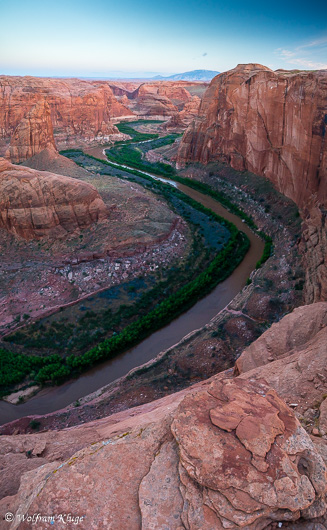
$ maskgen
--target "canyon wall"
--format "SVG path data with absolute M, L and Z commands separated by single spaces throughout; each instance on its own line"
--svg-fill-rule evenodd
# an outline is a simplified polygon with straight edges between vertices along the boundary
M 132 115 L 132 112 L 117 100 L 108 84 L 104 82 L 93 82 L 74 79 L 54 79 L 27 77 L 0 76 L 0 155 L 4 155 L 15 132 L 17 126 L 26 127 L 26 121 L 32 109 L 46 101 L 49 106 L 54 137 L 58 148 L 63 149 L 72 145 L 83 145 L 95 142 L 106 142 L 111 135 L 119 132 L 111 120 L 120 116 Z
M 141 117 L 159 117 L 163 119 L 175 116 L 185 108 L 187 114 L 194 113 L 194 107 L 197 105 L 198 95 L 202 95 L 207 85 L 203 83 L 198 83 L 182 81 L 168 82 L 158 81 L 139 83 L 139 87 L 134 83 L 122 81 L 118 83 L 108 82 L 114 93 L 118 98 L 120 102 L 129 107 L 131 111 Z M 180 119 L 178 124 L 184 127 L 189 124 Z M 193 99 L 193 102 L 187 111 L 186 107 Z
M 12 163 L 17 164 L 35 155 L 48 148 L 56 148 L 53 132 L 49 103 L 44 99 L 37 102 L 36 104 L 18 124 L 11 139 L 10 146 L 6 153 L 6 157 L 10 159 Z
M 327 199 L 327 145 L 326 138 L 327 116 L 327 71 L 273 71 L 259 64 L 237 65 L 237 67 L 214 78 L 202 100 L 198 116 L 185 132 L 178 152 L 177 163 L 179 168 L 189 162 L 199 162 L 205 164 L 215 161 L 227 163 L 237 170 L 247 170 L 271 180 L 277 189 L 296 202 L 306 223 L 305 241 L 307 269 L 306 290 L 306 301 L 327 300 L 327 266 L 325 226 Z M 317 225 L 318 216 L 322 221 Z
M 178 154 L 178 163 L 195 162 L 207 163 L 211 161 L 221 161 L 229 163 L 236 170 L 247 170 L 270 179 L 283 194 L 291 198 L 300 206 L 305 206 L 309 198 L 314 194 L 324 204 L 327 200 L 327 144 L 325 138 L 327 123 L 327 71 L 293 73 L 281 71 L 275 72 L 261 65 L 252 64 L 239 66 L 214 78 L 204 96 L 200 108 L 198 117 L 195 122 L 185 133 Z

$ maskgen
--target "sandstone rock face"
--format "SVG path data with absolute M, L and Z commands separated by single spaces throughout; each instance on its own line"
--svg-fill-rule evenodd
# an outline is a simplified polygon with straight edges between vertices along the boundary
M 273 325 L 256 341 L 244 351 L 236 363 L 235 372 L 243 379 L 255 379 L 262 378 L 283 397 L 287 404 L 292 405 L 298 414 L 303 416 L 307 430 L 311 433 L 318 419 L 318 413 L 317 404 L 321 403 L 327 393 L 327 366 L 326 362 L 327 354 L 327 302 L 323 302 L 297 308 L 293 313 L 286 316 L 278 323 Z
M 293 199 L 298 205 L 303 206 L 314 193 L 322 204 L 327 200 L 327 148 L 324 140 L 327 122 L 327 75 L 326 71 L 292 73 L 283 71 L 273 71 L 263 66 L 255 64 L 239 65 L 234 69 L 219 75 L 213 79 L 203 98 L 196 122 L 186 131 L 179 150 L 178 161 L 180 165 L 192 161 L 206 163 L 217 160 L 226 162 L 239 171 L 246 169 L 270 179 L 282 193 Z
M 179 474 L 182 485 L 181 490 L 184 501 L 182 519 L 185 526 L 190 529 L 237 528 L 264 528 L 271 521 L 295 520 L 315 503 L 320 504 L 326 489 L 326 470 L 321 457 L 317 455 L 310 440 L 292 414 L 275 392 L 259 381 L 213 381 L 207 392 L 186 397 L 181 404 L 172 425 L 172 431 L 178 443 L 180 458 Z M 303 472 L 308 466 L 312 463 L 312 475 Z
M 297 308 L 291 313 L 285 316 L 280 322 L 272 324 L 271 328 L 267 331 L 247 348 L 243 352 L 236 362 L 235 369 L 236 373 L 241 374 L 249 371 L 260 366 L 266 365 L 277 360 L 288 357 L 293 353 L 303 350 L 309 341 L 319 333 L 327 331 L 327 302 L 323 302 Z
M 131 101 L 131 108 L 135 114 L 142 116 L 159 116 L 163 117 L 167 116 L 171 116 L 178 113 L 178 108 L 170 99 L 167 94 L 169 91 L 157 84 L 146 84 L 141 85 L 134 93 L 132 97 L 133 105 Z
M 300 250 L 303 255 L 303 262 L 306 273 L 305 284 L 305 299 L 307 303 L 312 303 L 321 300 L 327 300 L 327 248 L 326 209 L 313 206 L 308 213 L 303 212 L 304 221 L 302 228 L 302 240 L 300 246 Z
M 82 528 L 113 528 L 120 530 L 131 528 L 178 530 L 185 528 L 194 530 L 241 529 L 253 530 L 282 527 L 315 529 L 326 523 L 326 445 L 326 423 L 327 400 L 321 398 L 327 391 L 323 378 L 326 368 L 326 302 L 300 308 L 284 318 L 256 342 L 262 352 L 263 363 L 254 355 L 250 356 L 256 366 L 233 379 L 229 371 L 170 396 L 75 428 L 32 434 L 0 437 L 0 462 L 6 469 L 2 483 L 0 513 L 67 513 L 84 517 L 78 526 Z M 310 407 L 315 400 L 320 402 L 319 430 L 323 438 L 309 437 L 281 397 L 291 403 L 300 398 L 299 407 Z M 21 523 L 19 528 L 29 528 L 28 523 Z M 268 352 L 275 360 L 266 359 Z M 303 390 L 309 393 L 301 398 Z
M 165 124 L 165 128 L 184 128 L 188 126 L 193 121 L 195 117 L 197 117 L 201 101 L 199 97 L 195 95 L 187 102 L 184 107 L 179 113 L 175 115 Z
M 103 82 L 92 82 L 75 79 L 52 79 L 29 77 L 20 77 L 0 76 L 0 155 L 4 154 L 14 133 L 17 126 L 38 103 L 43 102 L 45 98 L 49 104 L 54 136 L 58 148 L 62 149 L 68 146 L 103 142 L 107 141 L 110 136 L 119 132 L 112 122 L 112 119 L 121 116 L 131 115 L 133 113 L 118 101 L 107 83 Z
M 25 239 L 33 239 L 48 236 L 55 238 L 64 237 L 69 232 L 73 232 L 77 229 L 84 228 L 98 221 L 106 218 L 108 214 L 107 209 L 96 189 L 91 185 L 81 181 L 47 172 L 41 172 L 21 166 L 12 165 L 6 159 L 0 159 L 0 227 Z
M 118 530 L 133 528 L 177 530 L 183 528 L 202 530 L 246 528 L 250 530 L 264 528 L 272 522 L 297 520 L 300 516 L 310 518 L 313 513 L 321 515 L 325 512 L 326 470 L 324 463 L 313 444 L 292 413 L 275 392 L 259 381 L 228 380 L 216 378 L 207 389 L 188 393 L 177 408 L 173 403 L 138 418 L 136 427 L 122 432 L 123 424 L 105 427 L 103 421 L 93 423 L 94 443 L 76 453 L 63 463 L 53 461 L 23 475 L 18 493 L 1 501 L 1 509 L 7 508 L 14 513 L 69 513 L 82 518 L 79 528 L 114 528 Z M 46 454 L 44 440 L 38 451 L 40 455 Z M 90 432 L 88 428 L 88 436 L 84 436 L 84 443 L 88 443 Z M 56 452 L 59 458 L 64 454 L 62 449 Z M 19 528 L 28 528 L 27 523 L 21 523 Z
M 48 147 L 56 149 L 51 118 L 50 108 L 46 100 L 40 100 L 18 124 L 11 139 L 10 146 L 6 155 L 14 164 L 19 163 L 35 155 Z

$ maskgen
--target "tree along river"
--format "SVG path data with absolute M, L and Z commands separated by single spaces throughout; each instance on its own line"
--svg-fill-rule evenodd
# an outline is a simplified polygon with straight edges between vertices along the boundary
M 186 335 L 193 331 L 202 327 L 230 302 L 244 286 L 251 272 L 255 269 L 256 263 L 261 257 L 264 247 L 264 242 L 238 217 L 226 210 L 220 203 L 208 196 L 186 186 L 163 177 L 157 177 L 150 173 L 142 172 L 176 187 L 184 193 L 205 206 L 233 223 L 249 237 L 251 246 L 242 262 L 225 281 L 219 284 L 207 296 L 200 300 L 191 308 L 166 326 L 155 332 L 136 346 L 112 359 L 97 365 L 88 371 L 80 375 L 78 379 L 72 380 L 58 387 L 45 388 L 24 404 L 14 405 L 0 400 L 0 425 L 28 415 L 41 415 L 56 411 L 91 393 L 125 375 L 133 368 L 137 367 L 151 360 L 158 354 L 176 344 Z

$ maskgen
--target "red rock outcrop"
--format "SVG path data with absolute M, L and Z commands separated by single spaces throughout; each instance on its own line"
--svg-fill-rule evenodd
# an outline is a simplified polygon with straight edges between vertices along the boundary
M 13 164 L 19 163 L 50 147 L 56 149 L 51 118 L 50 108 L 46 100 L 40 100 L 27 114 L 18 124 L 11 139 L 10 146 L 6 154 Z
M 71 145 L 81 145 L 108 141 L 110 135 L 119 133 L 111 120 L 120 116 L 132 115 L 131 111 L 119 102 L 106 82 L 94 82 L 75 79 L 51 79 L 31 77 L 20 77 L 0 76 L 0 155 L 5 153 L 16 128 L 36 104 L 46 99 L 50 108 L 54 137 L 58 148 L 64 148 Z
M 151 83 L 143 83 L 132 93 L 125 92 L 130 101 L 129 106 L 135 114 L 142 116 L 156 116 L 160 117 L 173 116 L 183 109 L 186 103 L 192 99 L 191 93 L 187 90 L 188 84 L 184 82 L 155 82 Z
M 64 237 L 70 232 L 89 226 L 98 221 L 106 218 L 108 214 L 107 208 L 96 189 L 91 185 L 78 180 L 47 172 L 41 172 L 21 166 L 12 165 L 6 159 L 0 159 L 0 227 L 25 239 L 33 239 L 48 236 L 55 238 Z
M 327 108 L 326 98 L 327 88 L 327 71 L 301 72 L 273 71 L 260 64 L 239 65 L 234 69 L 219 75 L 213 79 L 202 100 L 198 118 L 192 126 L 186 131 L 179 150 L 178 161 L 181 164 L 192 161 L 206 163 L 213 161 L 225 161 L 238 170 L 248 170 L 268 178 L 276 185 L 277 189 L 292 199 L 300 206 L 304 206 L 309 198 L 315 195 L 323 204 L 327 199 L 327 146 L 325 139 Z
M 327 302 L 322 302 L 298 308 L 274 325 L 244 351 L 236 363 L 235 372 L 242 378 L 251 379 L 264 378 L 272 388 L 278 392 L 288 404 L 294 406 L 298 414 L 304 414 L 307 429 L 311 431 L 314 427 L 317 419 L 317 404 L 321 403 L 327 393 L 327 371 L 326 366 L 327 346 Z
M 303 256 L 303 261 L 305 272 L 305 299 L 307 303 L 312 303 L 321 300 L 327 300 L 327 232 L 326 221 L 327 213 L 326 208 L 320 208 L 316 205 L 311 207 L 309 211 L 305 210 L 302 214 L 304 221 L 302 225 L 302 238 L 300 246 L 300 250 Z
M 93 427 L 94 443 L 76 453 L 62 463 L 54 461 L 44 466 L 43 457 L 54 451 L 61 460 L 66 453 L 63 447 L 56 449 L 52 437 L 39 435 L 39 444 L 29 440 L 29 446 L 40 459 L 41 467 L 23 474 L 18 494 L 1 500 L 1 508 L 17 514 L 30 513 L 67 513 L 81 517 L 79 528 L 145 528 L 207 530 L 229 528 L 245 528 L 252 530 L 265 527 L 272 522 L 297 520 L 301 516 L 308 519 L 325 514 L 326 467 L 310 439 L 291 411 L 273 390 L 260 381 L 220 380 L 216 378 L 206 389 L 188 394 L 177 407 L 174 403 L 129 420 L 135 426 L 128 430 L 129 419 L 117 424 L 101 421 L 90 424 L 85 435 L 79 435 L 80 428 L 75 430 L 79 445 L 90 443 L 90 427 Z M 57 438 L 67 445 L 67 436 L 58 433 Z M 18 528 L 29 528 L 25 521 Z
M 135 92 L 133 95 L 130 106 L 134 113 L 141 116 L 159 116 L 163 117 L 168 116 L 172 116 L 178 112 L 178 108 L 167 95 L 164 89 L 157 84 L 146 84 L 141 85 Z
M 271 328 L 267 331 L 247 348 L 243 352 L 236 362 L 235 368 L 237 373 L 241 374 L 264 365 L 269 364 L 274 361 L 288 357 L 294 353 L 303 350 L 311 339 L 321 332 L 327 333 L 327 302 L 322 302 L 297 308 L 291 313 L 285 316 L 280 322 L 272 324 Z

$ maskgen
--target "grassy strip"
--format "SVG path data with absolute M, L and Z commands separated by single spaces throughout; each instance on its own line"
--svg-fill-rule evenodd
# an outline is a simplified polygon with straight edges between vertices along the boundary
M 122 351 L 134 345 L 158 329 L 170 322 L 180 314 L 188 309 L 198 300 L 204 296 L 219 283 L 227 278 L 242 260 L 249 247 L 249 241 L 245 234 L 239 232 L 234 225 L 198 203 L 178 190 L 160 182 L 160 187 L 169 188 L 169 192 L 183 196 L 183 200 L 215 219 L 229 229 L 231 236 L 227 245 L 213 260 L 206 269 L 195 278 L 139 319 L 124 328 L 122 332 L 106 340 L 79 356 L 72 355 L 63 360 L 59 355 L 53 355 L 49 357 L 27 356 L 10 352 L 4 349 L 0 350 L 0 364 L 2 371 L 0 382 L 1 394 L 6 394 L 10 385 L 23 381 L 28 376 L 38 383 L 52 382 L 57 385 L 77 372 L 83 371 L 96 363 L 113 357 Z M 142 174 L 138 175 L 145 179 L 153 180 Z

